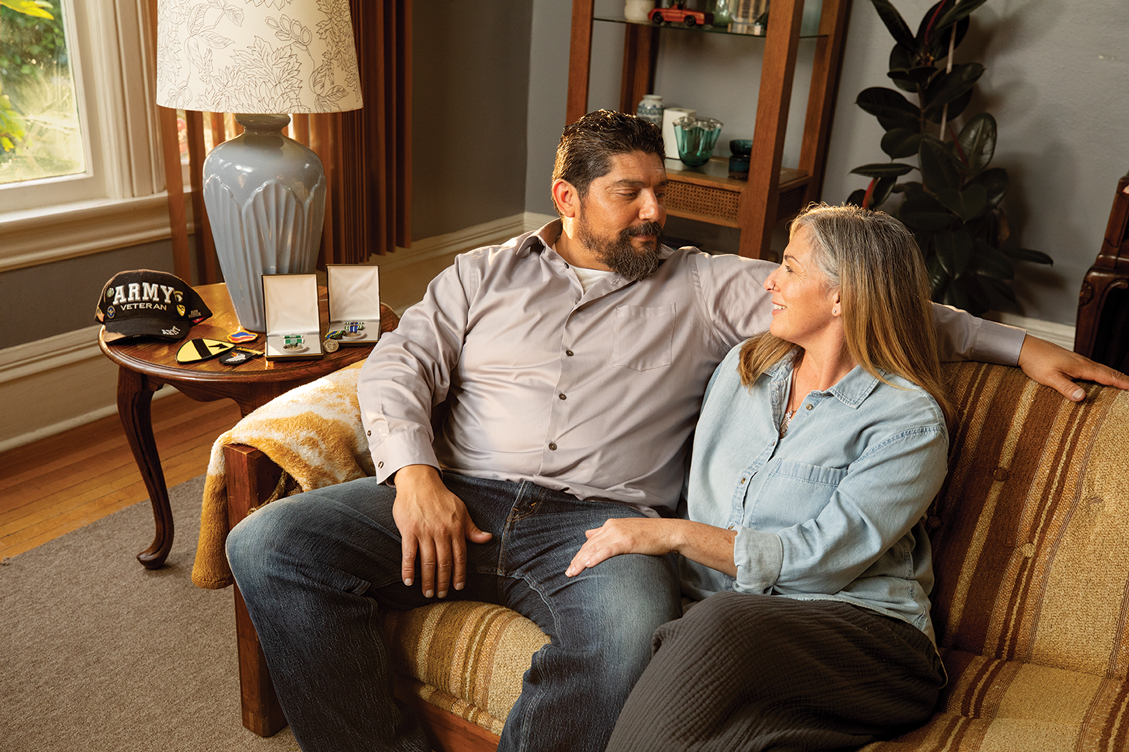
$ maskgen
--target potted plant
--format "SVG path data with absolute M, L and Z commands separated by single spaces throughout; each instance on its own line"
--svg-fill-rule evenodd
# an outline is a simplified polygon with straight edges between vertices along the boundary
M 990 166 L 997 142 L 996 120 L 987 112 L 966 116 L 966 109 L 985 66 L 976 62 L 955 64 L 952 53 L 968 33 L 970 14 L 987 0 L 941 0 L 926 12 L 915 35 L 890 0 L 870 0 L 895 41 L 890 57 L 888 75 L 897 88 L 873 87 L 860 92 L 856 104 L 877 118 L 885 131 L 880 148 L 892 161 L 864 165 L 851 171 L 870 178 L 869 185 L 852 193 L 847 202 L 869 208 L 880 208 L 897 193 L 901 201 L 886 209 L 912 229 L 924 254 L 931 279 L 933 299 L 980 315 L 992 307 L 991 291 L 1018 303 L 1008 281 L 1014 278 L 1013 259 L 1050 265 L 1052 259 L 1045 253 L 1017 247 L 1011 240 L 1001 203 L 1009 187 L 1007 170 Z M 917 156 L 917 164 L 897 161 Z

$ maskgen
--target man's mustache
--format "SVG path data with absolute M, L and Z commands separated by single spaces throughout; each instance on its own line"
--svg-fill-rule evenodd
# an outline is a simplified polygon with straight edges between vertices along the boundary
M 635 237 L 640 235 L 661 237 L 663 232 L 662 225 L 654 221 L 650 221 L 635 227 L 627 228 L 624 232 L 624 236 L 628 238 Z

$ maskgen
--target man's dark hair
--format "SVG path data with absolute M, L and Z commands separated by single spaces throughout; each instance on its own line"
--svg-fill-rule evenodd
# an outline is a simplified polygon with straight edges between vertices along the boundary
M 632 114 L 606 110 L 599 110 L 587 114 L 565 128 L 557 149 L 552 183 L 563 179 L 573 186 L 582 200 L 586 196 L 591 182 L 609 173 L 611 169 L 611 159 L 614 155 L 638 152 L 657 155 L 661 160 L 665 154 L 661 130 L 656 126 Z

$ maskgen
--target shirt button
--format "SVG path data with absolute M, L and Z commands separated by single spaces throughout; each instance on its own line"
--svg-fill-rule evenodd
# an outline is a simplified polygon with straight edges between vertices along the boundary
M 740 481 L 740 484 L 744 484 L 745 483 L 747 479 L 746 478 L 742 478 Z
M 557 445 L 553 442 L 550 442 L 548 446 L 548 447 L 551 451 L 555 451 L 557 449 Z
M 574 354 L 572 350 L 569 349 L 565 351 L 566 356 L 572 357 Z
M 384 464 L 383 461 L 381 461 L 377 463 L 377 468 L 382 468 Z
M 566 400 L 567 398 L 565 394 L 563 393 L 562 393 L 558 395 L 558 396 L 560 400 Z
M 807 404 L 806 406 L 805 404 L 805 409 L 810 411 L 811 409 L 812 411 L 813 407 L 811 404 Z
M 371 430 L 367 431 L 366 430 L 366 435 L 371 437 Z

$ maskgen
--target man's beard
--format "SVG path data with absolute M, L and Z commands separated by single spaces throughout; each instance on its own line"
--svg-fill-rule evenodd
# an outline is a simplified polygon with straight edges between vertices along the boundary
M 662 260 L 661 254 L 663 235 L 663 227 L 657 222 L 651 221 L 621 231 L 615 239 L 600 238 L 593 234 L 587 222 L 582 216 L 578 224 L 578 238 L 585 247 L 595 253 L 597 259 L 611 270 L 632 281 L 637 281 L 647 278 L 656 271 Z M 652 235 L 656 238 L 654 242 L 637 249 L 631 244 L 631 239 L 640 235 Z

